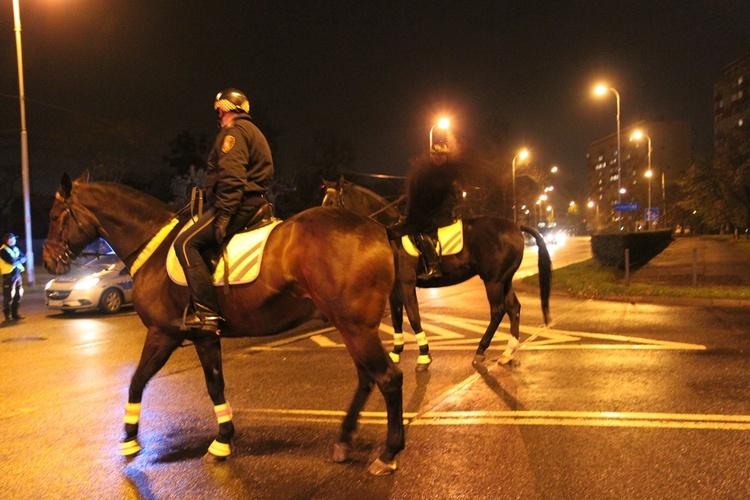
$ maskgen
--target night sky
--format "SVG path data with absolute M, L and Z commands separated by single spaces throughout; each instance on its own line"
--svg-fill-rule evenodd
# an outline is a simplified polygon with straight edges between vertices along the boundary
M 615 97 L 594 98 L 591 91 L 595 83 L 605 80 L 622 94 L 622 125 L 644 117 L 692 121 L 697 153 L 712 154 L 712 85 L 723 67 L 750 51 L 750 2 L 743 0 L 592 2 L 524 1 L 328 1 L 82 0 L 20 0 L 30 148 L 38 147 L 42 129 L 64 126 L 65 114 L 82 113 L 94 120 L 103 118 L 134 123 L 163 142 L 166 154 L 169 141 L 182 131 L 215 133 L 212 99 L 218 91 L 231 86 L 240 88 L 281 134 L 276 154 L 277 170 L 293 170 L 298 152 L 316 132 L 330 132 L 353 141 L 358 172 L 405 174 L 410 159 L 427 149 L 429 131 L 439 114 L 448 114 L 455 134 L 471 138 L 489 118 L 509 123 L 517 147 L 527 146 L 539 165 L 559 165 L 571 192 L 585 193 L 585 151 L 592 141 L 615 130 Z M 11 0 L 0 3 L 0 126 L 5 150 L 18 134 L 18 89 Z

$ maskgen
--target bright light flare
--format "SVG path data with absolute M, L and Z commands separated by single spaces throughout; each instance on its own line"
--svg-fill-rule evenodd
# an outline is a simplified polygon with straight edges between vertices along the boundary
M 443 129 L 443 130 L 448 129 L 450 125 L 450 121 L 447 117 L 442 117 L 438 120 L 437 124 L 438 128 Z

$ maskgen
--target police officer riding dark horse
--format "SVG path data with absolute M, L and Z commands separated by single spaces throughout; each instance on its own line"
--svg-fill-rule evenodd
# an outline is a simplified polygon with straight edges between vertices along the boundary
M 174 246 L 177 257 L 183 269 L 190 292 L 190 302 L 183 317 L 174 323 L 182 328 L 210 334 L 219 333 L 221 319 L 217 295 L 210 271 L 202 254 L 205 250 L 222 244 L 234 234 L 253 224 L 271 211 L 266 196 L 267 184 L 274 172 L 273 162 L 269 145 L 264 135 L 253 123 L 249 114 L 249 102 L 245 94 L 235 88 L 229 88 L 216 95 L 214 104 L 220 129 L 208 158 L 205 191 L 207 209 L 195 222 L 176 239 Z
M 405 220 L 389 229 L 389 235 L 393 238 L 408 235 L 421 254 L 421 268 L 417 278 L 424 280 L 442 277 L 438 236 L 438 228 L 450 225 L 458 219 L 457 209 L 463 198 L 463 191 L 459 180 L 461 173 L 449 159 L 450 148 L 447 143 L 431 143 L 429 161 L 413 165 L 407 183 L 407 203 Z

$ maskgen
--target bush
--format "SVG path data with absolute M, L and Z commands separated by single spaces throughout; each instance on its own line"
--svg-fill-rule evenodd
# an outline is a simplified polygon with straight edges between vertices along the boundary
M 670 245 L 673 239 L 671 230 L 660 230 L 618 234 L 594 234 L 591 238 L 592 255 L 601 265 L 625 269 L 625 249 L 629 250 L 630 267 L 636 269 L 644 265 Z

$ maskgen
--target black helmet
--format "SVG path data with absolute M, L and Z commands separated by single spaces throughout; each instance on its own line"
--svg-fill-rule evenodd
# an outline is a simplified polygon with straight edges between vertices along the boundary
M 244 93 L 234 88 L 229 88 L 217 94 L 214 104 L 214 108 L 227 112 L 232 111 L 244 111 L 245 113 L 249 113 L 249 101 Z
M 17 236 L 13 233 L 5 233 L 7 234 L 3 235 L 2 241 L 3 243 L 7 243 L 8 240 L 12 238 L 16 238 L 17 240 Z

